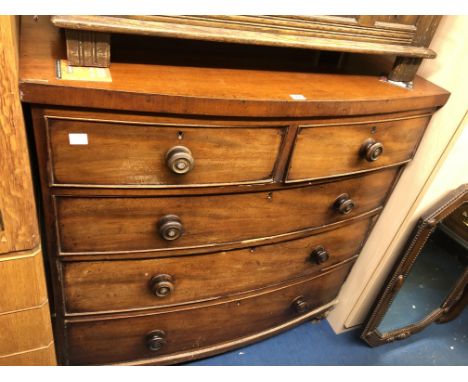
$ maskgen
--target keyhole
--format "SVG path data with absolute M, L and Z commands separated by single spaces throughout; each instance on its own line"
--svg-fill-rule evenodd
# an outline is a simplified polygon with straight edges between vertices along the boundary
M 184 133 L 181 131 L 180 130 L 177 134 L 177 138 L 180 140 L 182 140 L 184 136 Z

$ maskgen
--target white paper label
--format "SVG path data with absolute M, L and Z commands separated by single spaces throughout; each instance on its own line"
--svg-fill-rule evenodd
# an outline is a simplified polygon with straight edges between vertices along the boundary
M 72 145 L 87 145 L 88 143 L 88 135 L 84 133 L 70 133 L 69 136 L 69 144 Z
M 290 94 L 290 97 L 294 100 L 306 100 L 306 97 L 301 94 Z

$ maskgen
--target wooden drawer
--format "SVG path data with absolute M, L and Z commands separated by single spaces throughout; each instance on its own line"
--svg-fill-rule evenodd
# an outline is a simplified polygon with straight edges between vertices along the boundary
M 295 303 L 300 296 L 306 303 L 305 311 L 319 307 L 331 301 L 335 298 L 351 267 L 350 262 L 324 275 L 310 279 L 298 281 L 288 286 L 283 286 L 255 295 L 238 299 L 233 299 L 215 304 L 202 304 L 166 312 L 141 314 L 137 316 L 116 316 L 98 319 L 67 320 L 68 355 L 71 364 L 79 365 L 113 363 L 150 358 L 173 353 L 171 358 L 176 360 L 184 355 L 204 348 L 209 351 L 218 344 L 216 352 L 222 351 L 228 341 L 241 338 L 277 327 L 300 316 Z M 152 351 L 147 348 L 146 341 L 147 335 L 157 330 L 164 331 L 166 344 L 158 351 Z M 271 330 L 270 335 L 279 330 Z M 167 363 L 168 359 L 160 361 Z
M 63 279 L 66 309 L 68 313 L 83 313 L 113 311 L 171 305 L 219 298 L 237 293 L 250 291 L 276 284 L 301 276 L 324 272 L 341 262 L 348 260 L 359 252 L 371 222 L 369 218 L 332 231 L 301 239 L 276 244 L 205 255 L 174 257 L 146 260 L 126 261 L 72 262 L 64 264 Z M 319 247 L 325 248 L 326 254 L 320 252 Z
M 59 231 L 60 249 L 62 254 L 92 254 L 191 249 L 208 247 L 213 248 L 235 242 L 247 246 L 255 245 L 257 238 L 273 237 L 334 223 L 372 210 L 382 205 L 398 171 L 397 167 L 363 176 L 301 188 L 286 189 L 269 192 L 200 196 L 152 197 L 55 197 Z M 346 192 L 355 204 L 355 208 L 348 214 L 340 213 L 336 207 L 336 199 Z M 171 233 L 174 239 L 183 228 L 184 232 L 177 240 L 164 240 L 161 231 L 165 230 L 167 238 Z M 164 221 L 167 215 L 177 215 L 182 223 Z M 177 224 L 178 228 L 168 228 Z
M 388 120 L 377 119 L 369 122 L 343 122 L 335 121 L 329 124 L 313 125 L 302 125 L 299 130 L 287 175 L 287 182 L 316 179 L 360 172 L 405 162 L 411 159 L 430 119 L 430 115 L 402 117 Z M 380 156 L 374 157 L 378 154 L 379 142 L 382 146 L 383 150 Z M 368 151 L 364 148 L 369 144 Z M 372 146 L 372 139 L 375 143 Z
M 174 186 L 252 183 L 271 181 L 285 127 L 237 127 L 150 124 L 142 122 L 116 122 L 64 119 L 47 117 L 47 128 L 51 160 L 52 184 L 107 185 L 170 185 Z M 187 165 L 188 156 L 193 158 L 193 168 L 185 174 L 177 174 L 170 169 L 168 162 L 172 157 L 174 165 Z M 170 149 L 178 146 L 186 147 L 190 153 L 183 154 L 184 158 L 177 154 L 166 156 Z

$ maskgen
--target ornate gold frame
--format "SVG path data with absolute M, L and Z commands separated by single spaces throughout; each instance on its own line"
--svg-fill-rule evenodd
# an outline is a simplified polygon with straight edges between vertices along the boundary
M 361 337 L 365 341 L 372 347 L 403 339 L 422 330 L 433 322 L 443 323 L 450 320 L 462 311 L 467 302 L 466 289 L 468 282 L 468 266 L 443 303 L 435 310 L 421 321 L 383 334 L 377 329 L 397 293 L 404 283 L 410 271 L 427 240 L 436 228 L 438 223 L 463 204 L 468 202 L 468 184 L 464 184 L 450 193 L 430 211 L 419 220 L 410 238 L 400 261 L 394 269 L 389 279 L 380 293 L 368 319 Z

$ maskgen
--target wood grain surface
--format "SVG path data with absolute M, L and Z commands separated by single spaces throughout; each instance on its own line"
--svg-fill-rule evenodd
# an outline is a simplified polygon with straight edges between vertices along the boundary
M 101 121 L 62 120 L 50 118 L 47 123 L 53 173 L 52 184 L 136 185 L 146 184 L 165 185 L 221 184 L 225 183 L 256 182 L 272 180 L 273 172 L 278 156 L 282 138 L 285 133 L 284 128 L 276 127 L 221 127 L 197 125 L 156 125 L 112 123 Z M 183 146 L 189 149 L 194 159 L 194 168 L 185 174 L 175 174 L 167 167 L 165 156 L 170 149 L 177 146 Z M 69 134 L 87 134 L 87 144 L 70 145 Z
M 0 358 L 0 366 L 51 366 L 56 364 L 56 356 L 55 351 L 54 344 L 52 341 L 48 346 L 30 350 L 30 351 L 16 353 L 6 356 Z
M 244 242 L 243 246 L 256 244 L 254 239 L 273 236 L 334 223 L 370 211 L 382 205 L 397 174 L 398 167 L 354 178 L 301 188 L 247 194 L 149 198 L 83 197 L 55 197 L 57 215 L 60 252 L 65 254 L 114 252 L 187 249 L 199 246 L 213 248 L 217 245 L 233 242 Z M 158 234 L 158 223 L 162 217 L 169 214 L 177 215 L 181 219 L 185 232 L 178 240 L 166 241 Z M 336 199 L 345 192 L 355 201 L 356 208 L 347 215 L 340 214 L 334 207 Z
M 0 16 L 0 176 L 0 253 L 29 250 L 36 247 L 40 244 L 35 208 L 35 203 L 29 161 L 29 157 L 24 124 L 18 90 L 18 74 L 16 64 L 16 49 L 13 32 L 14 28 L 14 19 L 9 16 Z
M 395 112 L 441 106 L 448 99 L 448 92 L 420 78 L 416 78 L 411 92 L 382 81 L 378 75 L 358 74 L 321 73 L 306 67 L 295 68 L 295 60 L 288 60 L 288 55 L 274 56 L 262 59 L 257 57 L 248 60 L 234 50 L 225 49 L 222 54 L 216 49 L 203 48 L 201 55 L 198 47 L 179 47 L 175 52 L 171 50 L 176 42 L 164 45 L 159 49 L 154 48 L 155 41 L 146 45 L 125 40 L 125 49 L 115 54 L 111 68 L 112 82 L 74 81 L 58 79 L 56 73 L 56 60 L 65 58 L 65 46 L 58 29 L 51 24 L 48 17 L 42 17 L 36 22 L 25 16 L 22 20 L 22 52 L 20 87 L 23 101 L 42 104 L 163 113 L 259 117 L 288 117 L 352 115 Z M 303 95 L 303 100 L 294 100 L 291 95 Z M 270 62 L 282 63 L 272 68 Z M 195 54 L 187 55 L 191 50 Z
M 33 307 L 41 306 L 48 301 L 48 296 L 45 281 L 45 275 L 41 249 L 39 248 L 30 251 L 5 255 L 0 255 L 0 291 L 0 314 L 14 311 L 27 309 Z
M 171 353 L 184 352 L 188 354 L 192 351 L 198 350 L 233 339 L 237 339 L 278 325 L 300 316 L 294 308 L 294 300 L 301 295 L 308 304 L 308 311 L 330 302 L 336 296 L 342 283 L 347 275 L 352 264 L 348 263 L 340 268 L 319 277 L 304 280 L 256 295 L 201 307 L 193 306 L 165 313 L 118 316 L 101 319 L 67 320 L 68 352 L 70 363 L 74 365 L 101 364 L 143 359 Z M 152 352 L 146 348 L 145 339 L 148 333 L 155 330 L 163 330 L 166 334 L 166 345 L 158 352 Z
M 131 261 L 72 262 L 64 264 L 63 281 L 67 314 L 77 313 L 115 311 L 165 306 L 219 298 L 223 296 L 246 292 L 302 276 L 320 273 L 358 254 L 372 221 L 367 219 L 358 221 L 341 228 L 302 239 L 289 241 L 283 243 L 217 253 L 206 255 L 202 255 Z M 161 274 L 172 275 L 174 290 L 169 296 L 161 298 L 152 293 L 150 286 L 151 278 Z M 313 256 L 313 250 L 322 245 L 329 254 L 328 260 L 319 264 Z
M 430 119 L 431 115 L 424 115 L 416 118 L 376 121 L 371 123 L 361 124 L 351 123 L 347 124 L 334 123 L 329 126 L 325 125 L 300 125 L 286 181 L 297 181 L 309 179 L 314 179 L 359 172 L 404 162 L 411 159 Z M 365 142 L 370 139 L 383 144 L 383 153 L 376 161 L 370 162 L 366 160 L 364 155 L 360 152 Z
M 448 100 L 448 92 L 418 77 L 411 90 L 394 86 L 380 78 L 381 67 L 370 63 L 360 68 L 358 59 L 345 71 L 336 56 L 295 49 L 278 50 L 274 48 L 149 37 L 114 35 L 110 82 L 63 80 L 56 70 L 58 60 L 66 58 L 65 40 L 47 16 L 37 19 L 23 18 L 20 86 L 23 101 L 30 103 L 39 165 L 50 268 L 56 306 L 55 311 L 59 354 L 62 364 L 166 364 L 213 354 L 272 335 L 330 309 L 359 251 L 406 162 L 410 160 L 431 115 Z M 364 33 L 378 27 L 373 39 L 392 37 L 401 41 L 413 34 L 417 19 L 365 16 L 355 20 Z M 182 141 L 194 154 L 195 168 L 182 177 L 165 174 L 164 155 L 169 148 Z M 384 154 L 372 165 L 356 159 L 357 151 L 370 133 L 384 143 Z M 160 234 L 160 219 L 169 214 L 177 215 L 185 231 L 176 241 L 165 241 Z M 151 278 L 169 274 L 173 289 L 169 297 L 160 298 L 151 294 Z M 164 330 L 166 343 L 160 352 L 148 350 L 145 343 L 149 331 Z M 356 205 L 347 216 L 337 211 L 335 200 L 346 192 Z M 330 253 L 323 265 L 310 261 L 311 252 L 320 244 Z M 70 133 L 87 134 L 89 145 L 70 145 Z M 352 20 L 336 17 L 336 31 L 352 27 Z M 290 179 L 299 181 L 291 185 L 284 181 L 290 165 Z M 298 18 L 290 22 L 320 22 Z M 285 21 L 279 17 L 274 20 L 278 27 Z M 230 17 L 221 20 L 232 26 Z
M 48 303 L 47 301 L 40 306 L 12 313 L 0 314 L 0 357 L 49 345 L 52 340 L 51 335 L 52 329 Z
M 36 211 L 36 207 L 26 133 L 18 86 L 18 16 L 0 16 L 0 291 L 0 365 L 30 365 L 43 364 L 52 365 L 56 364 L 45 276 Z M 48 347 L 47 356 L 42 350 Z
M 354 19 L 350 18 L 347 24 L 343 23 L 343 18 L 328 16 L 326 24 L 324 18 L 316 17 L 316 22 L 311 18 L 307 19 L 291 18 L 287 16 L 242 16 L 231 16 L 77 16 L 53 16 L 52 21 L 56 26 L 67 29 L 76 29 L 100 32 L 123 33 L 226 42 L 245 43 L 257 45 L 280 46 L 360 53 L 387 54 L 433 58 L 436 54 L 428 48 L 411 45 L 417 28 L 410 28 L 397 22 L 391 23 L 387 21 L 384 28 L 377 23 L 379 16 L 362 17 Z

